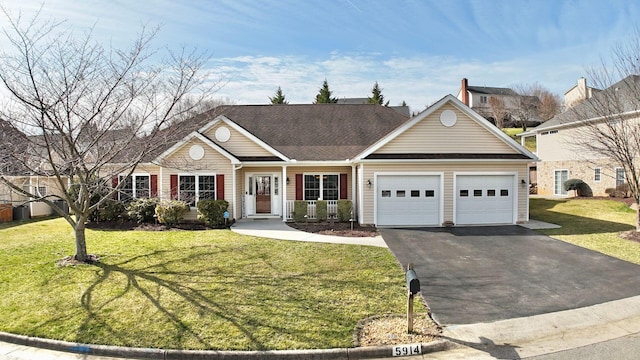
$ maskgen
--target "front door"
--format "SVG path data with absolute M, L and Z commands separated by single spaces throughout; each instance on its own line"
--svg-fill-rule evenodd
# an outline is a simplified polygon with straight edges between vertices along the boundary
M 256 208 L 256 213 L 263 214 L 271 214 L 271 176 L 256 176 L 255 179 Z

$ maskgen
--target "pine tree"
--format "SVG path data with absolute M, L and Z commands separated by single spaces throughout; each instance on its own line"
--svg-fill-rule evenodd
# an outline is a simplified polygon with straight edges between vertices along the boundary
M 384 101 L 384 95 L 382 95 L 382 89 L 380 89 L 379 85 L 376 81 L 372 89 L 372 96 L 368 98 L 368 103 L 371 104 L 377 104 L 386 106 L 390 105 L 388 100 L 385 104 Z
M 274 97 L 269 97 L 271 104 L 283 104 L 285 105 L 289 103 L 290 102 L 286 101 L 285 96 L 282 91 L 281 87 L 278 87 L 278 88 Z
M 329 103 L 337 103 L 338 99 L 334 97 L 332 99 L 331 95 L 332 93 L 329 89 L 328 81 L 325 79 L 323 84 L 315 98 L 314 104 Z

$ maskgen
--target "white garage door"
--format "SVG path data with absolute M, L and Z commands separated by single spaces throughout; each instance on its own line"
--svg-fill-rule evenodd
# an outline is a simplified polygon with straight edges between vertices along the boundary
M 515 176 L 509 175 L 456 175 L 456 218 L 455 223 L 459 225 L 490 224 L 512 224 L 515 220 L 514 195 L 515 190 L 514 186 L 515 180 Z
M 427 226 L 440 225 L 440 175 L 378 175 L 377 179 L 376 210 L 378 226 Z

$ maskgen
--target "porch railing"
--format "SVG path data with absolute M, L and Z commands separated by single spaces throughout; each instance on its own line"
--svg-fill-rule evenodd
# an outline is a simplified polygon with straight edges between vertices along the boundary
M 308 200 L 307 203 L 307 215 L 309 220 L 317 220 L 316 207 L 316 200 Z M 289 221 L 293 220 L 294 208 L 295 200 L 287 200 L 286 205 L 286 210 L 285 212 L 286 220 Z M 329 217 L 332 214 L 337 214 L 338 208 L 338 200 L 327 200 L 327 213 Z

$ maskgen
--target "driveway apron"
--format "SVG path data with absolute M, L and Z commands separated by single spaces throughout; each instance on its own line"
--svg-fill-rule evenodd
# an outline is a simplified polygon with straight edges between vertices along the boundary
M 633 296 L 640 295 L 640 266 L 560 241 L 519 226 L 492 226 L 488 227 L 381 229 L 382 236 L 394 255 L 403 266 L 412 263 L 421 283 L 421 295 L 431 309 L 434 319 L 441 324 L 465 324 L 487 322 L 578 308 Z

